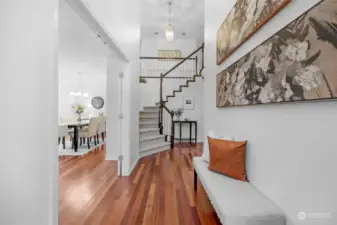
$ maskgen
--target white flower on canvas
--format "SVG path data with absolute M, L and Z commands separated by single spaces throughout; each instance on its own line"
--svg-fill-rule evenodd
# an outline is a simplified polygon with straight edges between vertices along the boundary
M 248 11 L 253 10 L 253 15 L 255 15 L 255 18 L 254 20 L 257 21 L 257 19 L 258 19 L 265 8 L 269 6 L 266 4 L 271 4 L 266 2 L 268 1 L 266 0 L 258 0 L 256 4 L 254 1 L 250 1 L 250 2 L 250 10 Z M 255 6 L 251 6 L 253 3 L 254 5 Z M 255 11 L 255 14 L 254 13 Z
M 226 102 L 227 101 L 230 105 L 234 105 L 235 101 L 234 88 L 235 88 L 234 84 L 230 84 L 232 85 L 229 85 L 227 90 L 224 96 L 224 101 L 222 102 Z
M 295 61 L 300 62 L 306 59 L 307 59 L 307 55 L 309 47 L 309 46 L 308 42 L 304 41 L 306 42 L 296 42 L 288 45 L 287 49 L 285 51 L 285 55 L 291 60 Z
M 240 70 L 239 75 L 235 84 L 235 96 L 242 96 L 243 98 L 244 94 L 244 90 L 245 80 L 245 75 L 243 70 Z
M 231 79 L 231 75 L 230 75 L 229 71 L 226 71 L 226 79 L 225 77 L 226 81 L 226 84 L 230 83 Z M 232 83 L 233 83 L 233 82 L 232 81 Z
M 294 79 L 302 87 L 304 91 L 309 91 L 313 89 L 318 87 L 322 82 L 323 77 L 323 73 L 321 69 L 319 67 L 312 65 L 307 67 L 298 69 L 296 72 L 297 72 L 297 74 Z
M 238 38 L 239 32 L 235 30 L 231 30 L 229 41 L 230 40 L 229 44 L 231 45 L 228 47 L 233 48 L 237 47 L 240 43 L 240 40 L 242 39 Z
M 254 55 L 255 60 L 259 61 L 266 56 L 270 55 L 273 46 L 272 43 L 267 43 L 269 44 L 264 44 L 255 49 L 252 54 L 253 54 L 253 57 Z
M 284 96 L 286 100 L 290 100 L 290 97 L 293 96 L 294 93 L 291 89 L 290 85 L 286 82 L 286 74 L 283 78 L 281 83 L 284 89 L 285 88 L 286 90 Z
M 276 98 L 275 94 L 272 87 L 271 86 L 271 82 L 269 82 L 264 86 L 266 87 L 263 87 L 259 96 L 259 100 L 263 103 L 266 103 L 273 102 Z
M 258 62 L 256 62 L 256 66 L 257 68 L 261 68 L 263 72 L 267 72 L 268 69 L 270 64 L 271 58 L 272 57 L 268 56 L 263 58 Z

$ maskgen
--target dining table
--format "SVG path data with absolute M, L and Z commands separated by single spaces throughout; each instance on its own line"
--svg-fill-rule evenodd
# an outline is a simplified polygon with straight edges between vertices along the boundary
M 78 150 L 78 131 L 83 127 L 88 126 L 90 121 L 84 120 L 86 121 L 76 122 L 71 122 L 61 123 L 58 125 L 63 126 L 67 126 L 69 130 L 70 129 L 73 129 L 74 133 L 73 138 L 73 143 L 74 151 L 77 152 Z

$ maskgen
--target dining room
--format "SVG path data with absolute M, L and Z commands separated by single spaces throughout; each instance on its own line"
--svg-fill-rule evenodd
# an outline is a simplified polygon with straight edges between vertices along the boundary
M 61 1 L 59 41 L 58 74 L 58 113 L 59 117 L 58 152 L 59 156 L 82 156 L 94 150 L 101 149 L 106 141 L 106 108 L 107 64 L 106 59 L 110 51 L 106 44 L 100 38 L 65 1 Z

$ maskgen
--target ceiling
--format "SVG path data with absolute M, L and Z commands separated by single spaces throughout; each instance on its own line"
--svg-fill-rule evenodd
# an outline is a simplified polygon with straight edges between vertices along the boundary
M 97 74 L 106 73 L 106 57 L 110 52 L 108 48 L 86 24 L 80 17 L 64 0 L 60 0 L 59 30 L 59 63 L 60 71 L 66 71 L 72 74 L 82 73 L 83 75 L 88 74 Z
M 172 4 L 171 23 L 174 29 L 175 33 L 175 38 L 191 38 L 196 39 L 203 40 L 204 30 L 204 0 L 171 0 Z M 142 21 L 141 32 L 142 38 L 165 38 L 165 29 L 168 24 L 168 0 L 142 0 Z M 183 31 L 187 35 L 182 35 Z M 154 34 L 158 31 L 158 35 Z

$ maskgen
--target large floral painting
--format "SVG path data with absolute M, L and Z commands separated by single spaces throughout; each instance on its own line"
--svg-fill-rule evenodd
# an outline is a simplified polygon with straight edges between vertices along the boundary
M 320 3 L 273 36 L 268 40 L 225 70 L 217 75 L 217 107 L 223 107 L 245 105 L 312 100 L 337 98 L 337 0 L 325 0 Z
M 288 4 L 292 0 L 237 0 L 235 5 L 219 29 L 217 33 L 217 64 L 220 64 L 242 44 L 260 28 L 270 19 L 279 12 L 282 8 Z

